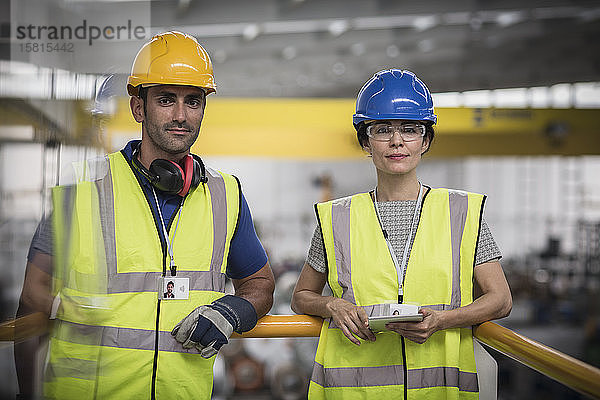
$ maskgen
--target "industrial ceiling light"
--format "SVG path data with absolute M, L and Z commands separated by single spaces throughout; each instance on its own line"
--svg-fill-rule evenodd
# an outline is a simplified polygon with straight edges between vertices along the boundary
M 472 30 L 477 31 L 479 31 L 481 28 L 483 24 L 483 22 L 482 18 L 478 16 L 475 16 L 470 19 L 469 24 Z
M 600 8 L 594 8 L 596 9 L 587 10 L 580 12 L 578 18 L 583 22 L 591 22 L 600 19 Z
M 470 21 L 471 17 L 471 13 L 467 11 L 468 12 L 452 12 L 443 14 L 442 19 L 443 23 L 447 25 L 468 25 Z
M 223 63 L 226 61 L 227 57 L 227 53 L 225 50 L 221 49 L 216 49 L 212 55 L 212 60 L 213 60 L 217 63 Z
M 395 58 L 399 56 L 400 55 L 400 51 L 397 45 L 392 44 L 392 45 L 387 46 L 386 51 L 387 56 L 391 58 Z
M 353 55 L 359 57 L 357 56 L 362 56 L 366 51 L 366 47 L 364 43 L 359 42 L 351 45 L 350 50 Z
M 498 25 L 502 27 L 507 27 L 518 23 L 524 20 L 524 16 L 522 12 L 518 11 L 510 11 L 506 12 L 502 12 L 497 15 L 495 20 Z
M 342 62 L 337 62 L 333 64 L 332 68 L 332 72 L 336 75 L 340 76 L 344 74 L 346 71 L 346 67 L 344 63 Z
M 258 25 L 256 24 L 250 24 L 243 28 L 242 35 L 245 40 L 250 41 L 254 40 L 259 34 L 260 33 L 260 29 Z
M 428 16 L 423 16 L 417 17 L 413 20 L 413 24 L 412 24 L 415 29 L 420 32 L 430 29 L 434 27 L 438 24 L 438 17 L 434 15 L 426 15 Z
M 347 20 L 335 20 L 330 23 L 328 27 L 328 32 L 329 30 L 330 34 L 336 37 L 341 35 L 346 32 L 349 28 L 349 24 Z
M 292 46 L 287 46 L 285 47 L 284 47 L 281 53 L 283 59 L 289 61 L 297 57 L 297 51 L 296 47 Z
M 421 52 L 426 53 L 431 52 L 434 48 L 434 43 L 432 39 L 425 39 L 418 42 L 417 47 Z

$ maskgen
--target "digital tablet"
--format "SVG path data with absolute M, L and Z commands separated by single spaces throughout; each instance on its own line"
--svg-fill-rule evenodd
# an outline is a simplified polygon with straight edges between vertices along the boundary
M 406 315 L 397 315 L 385 316 L 369 317 L 368 320 L 369 324 L 369 328 L 373 331 L 382 331 L 386 330 L 385 325 L 392 322 L 421 322 L 423 319 L 423 314 L 417 313 L 418 314 Z

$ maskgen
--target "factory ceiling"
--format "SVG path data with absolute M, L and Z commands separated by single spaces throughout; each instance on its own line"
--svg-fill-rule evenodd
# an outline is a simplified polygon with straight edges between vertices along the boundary
M 598 46 L 600 35 L 600 4 L 596 1 L 431 1 L 423 2 L 342 0 L 338 1 L 290 0 L 207 2 L 190 0 L 179 2 L 179 9 L 170 1 L 152 2 L 152 27 L 163 28 L 177 27 L 193 34 L 208 47 L 213 59 L 222 94 L 236 96 L 265 96 L 354 97 L 362 83 L 379 69 L 394 67 L 412 69 L 426 82 L 433 92 L 459 91 L 530 86 L 548 86 L 563 82 L 600 81 L 600 53 Z
M 600 37 L 600 5 L 597 1 L 569 0 L 519 1 L 480 1 L 472 0 L 415 2 L 411 1 L 317 0 L 238 0 L 217 2 L 200 0 L 124 1 L 53 0 L 43 3 L 47 10 L 43 17 L 49 22 L 62 12 L 84 16 L 101 11 L 108 23 L 113 15 L 145 15 L 152 33 L 175 28 L 194 35 L 208 50 L 214 63 L 219 95 L 241 97 L 355 97 L 360 86 L 377 70 L 393 67 L 412 69 L 436 92 L 518 87 L 549 86 L 560 83 L 600 81 L 600 53 L 597 42 Z M 115 72 L 123 78 L 141 42 L 133 42 L 104 52 L 103 60 L 110 60 L 110 67 L 95 61 L 100 70 L 86 71 L 86 67 L 76 63 L 64 69 L 98 74 Z M 17 19 L 24 20 L 29 13 L 39 13 L 32 0 L 12 3 L 12 16 L 18 7 L 18 18 L 2 17 L 2 58 L 7 59 L 6 44 Z M 33 61 L 41 65 L 46 61 Z

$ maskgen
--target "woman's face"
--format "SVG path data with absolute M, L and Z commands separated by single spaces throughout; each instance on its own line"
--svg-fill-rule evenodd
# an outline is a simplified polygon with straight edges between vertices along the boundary
M 427 137 L 421 137 L 412 141 L 404 141 L 397 129 L 389 141 L 378 141 L 368 136 L 368 145 L 363 148 L 372 155 L 373 162 L 378 171 L 388 174 L 396 175 L 399 174 L 406 174 L 414 170 L 421 160 L 421 154 L 427 150 L 428 145 L 428 141 Z M 416 121 L 400 120 L 391 120 L 386 122 L 392 125 L 398 126 L 404 123 L 413 123 Z

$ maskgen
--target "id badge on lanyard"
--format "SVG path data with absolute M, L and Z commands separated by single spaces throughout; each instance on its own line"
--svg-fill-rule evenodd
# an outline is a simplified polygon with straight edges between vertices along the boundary
M 374 201 L 376 213 L 378 219 L 392 259 L 397 272 L 398 284 L 398 298 L 400 303 L 403 296 L 403 287 L 404 275 L 408 259 L 408 255 L 412 238 L 413 228 L 419 207 L 422 201 L 423 195 L 423 185 L 419 183 L 420 187 L 417 201 L 411 222 L 410 229 L 404 250 L 401 263 L 399 263 L 394 250 L 388 237 L 387 233 L 383 228 L 382 222 L 377 203 L 377 188 L 374 192 Z
M 174 263 L 173 248 L 173 243 L 169 240 L 169 236 L 165 226 L 162 214 L 156 193 L 153 188 L 152 188 L 161 223 L 162 224 L 163 234 L 167 243 L 168 251 L 170 259 L 170 276 L 163 276 L 159 278 L 158 285 L 158 298 L 162 300 L 187 300 L 189 297 L 189 278 L 185 277 L 176 277 L 176 272 L 177 268 Z M 177 217 L 177 221 L 173 235 L 173 240 L 174 240 L 181 214 L 181 205 Z
M 159 278 L 159 285 L 158 294 L 160 299 L 165 300 L 187 300 L 189 297 L 189 278 L 173 277 L 169 276 Z

